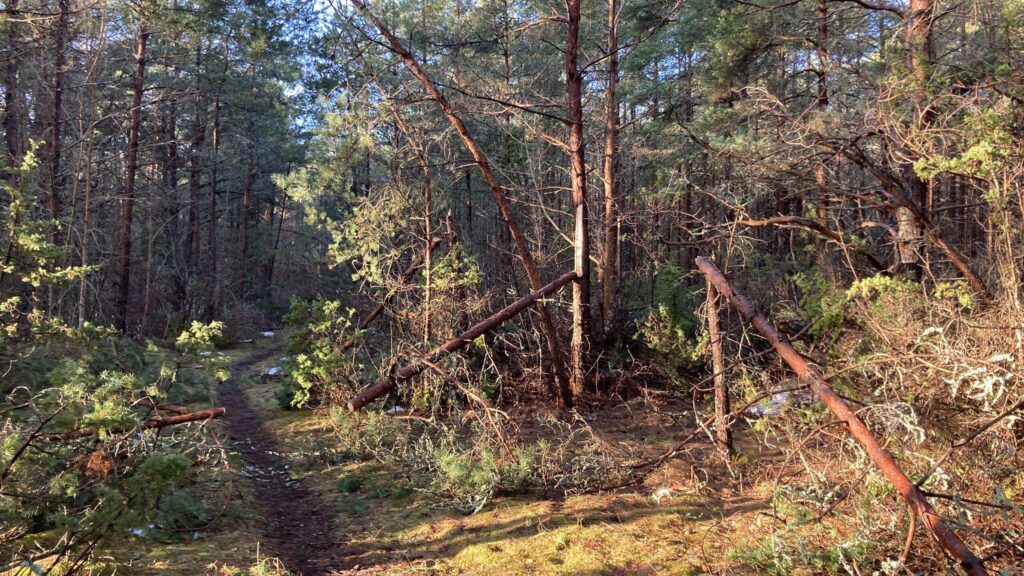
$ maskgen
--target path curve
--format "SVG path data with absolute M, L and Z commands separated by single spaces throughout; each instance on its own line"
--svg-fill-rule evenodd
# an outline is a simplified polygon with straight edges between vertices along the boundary
M 225 424 L 233 446 L 247 463 L 259 506 L 265 519 L 261 547 L 269 555 L 276 556 L 294 576 L 325 576 L 335 573 L 340 567 L 341 562 L 332 558 L 340 549 L 340 542 L 335 542 L 332 527 L 332 518 L 325 505 L 316 494 L 308 490 L 298 481 L 290 479 L 283 463 L 273 455 L 282 452 L 273 435 L 264 428 L 261 415 L 252 408 L 245 393 L 239 388 L 238 379 L 256 364 L 280 352 L 278 347 L 237 362 L 231 366 L 232 377 L 219 385 L 218 401 L 226 408 Z

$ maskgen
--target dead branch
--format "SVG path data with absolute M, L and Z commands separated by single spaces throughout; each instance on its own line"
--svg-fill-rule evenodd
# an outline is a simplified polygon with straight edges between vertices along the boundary
M 736 224 L 753 227 L 776 226 L 782 228 L 792 228 L 801 229 L 825 238 L 843 246 L 848 247 L 865 258 L 875 269 L 881 271 L 887 268 L 872 254 L 864 249 L 848 245 L 841 233 L 830 229 L 821 223 L 805 218 L 794 216 L 778 216 L 761 220 L 753 220 L 749 219 L 737 221 Z
M 460 349 L 480 336 L 492 330 L 519 313 L 537 303 L 543 298 L 555 292 L 568 283 L 576 279 L 577 273 L 573 271 L 565 274 L 538 290 L 516 301 L 424 356 L 426 362 L 418 361 L 403 368 L 393 375 L 383 377 L 350 400 L 347 405 L 350 411 L 359 410 L 375 399 L 385 394 L 401 382 L 406 381 L 421 373 L 432 364 L 436 364 L 451 353 Z

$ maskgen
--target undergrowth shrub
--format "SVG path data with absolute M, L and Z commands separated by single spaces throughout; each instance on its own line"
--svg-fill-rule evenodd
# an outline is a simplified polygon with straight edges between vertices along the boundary
M 583 420 L 568 423 L 552 420 L 544 423 L 547 430 L 543 439 L 530 442 L 523 441 L 507 423 L 473 421 L 467 429 L 459 430 L 446 424 L 397 420 L 381 413 L 349 413 L 339 406 L 330 409 L 330 419 L 339 445 L 361 457 L 420 471 L 425 475 L 424 489 L 442 500 L 449 506 L 465 514 L 476 513 L 496 496 L 517 494 L 529 491 L 556 491 L 565 495 L 599 490 L 619 483 L 628 473 L 621 458 L 617 458 L 593 434 Z
M 706 330 L 701 330 L 698 324 L 690 318 L 676 316 L 667 305 L 660 305 L 655 309 L 650 311 L 645 319 L 639 324 L 637 339 L 645 345 L 657 355 L 660 372 L 671 381 L 674 387 L 683 387 L 688 376 L 696 372 L 703 364 L 710 338 Z
M 58 560 L 96 548 L 96 542 L 130 532 L 156 537 L 203 526 L 210 517 L 202 496 L 191 488 L 201 476 L 209 480 L 218 472 L 192 466 L 197 461 L 212 461 L 220 450 L 195 433 L 194 425 L 172 426 L 157 430 L 144 427 L 157 403 L 191 403 L 208 389 L 213 379 L 205 371 L 183 366 L 179 355 L 149 343 L 142 344 L 109 336 L 97 337 L 104 332 L 88 326 L 33 339 L 0 349 L 0 355 L 8 369 L 0 394 L 0 470 L 4 489 L 0 494 L 0 566 L 24 554 L 34 555 L 50 549 Z M 202 328 L 187 335 L 182 348 L 193 350 L 205 346 L 211 333 Z M 59 562 L 50 573 L 58 575 L 76 567 Z
M 287 352 L 292 355 L 287 367 L 287 374 L 275 395 L 278 402 L 283 408 L 302 408 L 320 403 L 326 398 L 343 395 L 355 389 L 363 366 L 357 364 L 355 357 L 355 347 L 362 335 L 353 321 L 355 309 L 343 307 L 341 302 L 318 298 L 311 301 L 293 299 L 288 313 L 283 320 L 292 328 Z

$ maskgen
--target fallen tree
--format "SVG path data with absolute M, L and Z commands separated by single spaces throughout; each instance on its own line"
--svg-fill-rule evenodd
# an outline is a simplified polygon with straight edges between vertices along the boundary
M 557 291 L 577 278 L 577 273 L 573 271 L 564 274 L 555 280 L 495 313 L 429 353 L 419 360 L 399 370 L 393 374 L 382 377 L 375 383 L 351 399 L 347 404 L 349 411 L 357 411 L 395 387 L 398 383 L 406 381 L 425 371 L 431 364 L 435 364 L 472 341 L 497 327 L 526 309 L 536 304 L 543 298 Z
M 535 293 L 543 290 L 540 272 L 529 248 L 527 239 L 514 216 L 510 202 L 505 190 L 490 164 L 490 160 L 441 90 L 394 33 L 373 12 L 365 0 L 353 0 L 353 4 L 388 42 L 387 46 L 420 83 L 428 94 L 430 99 L 439 107 L 474 159 L 497 205 L 502 218 L 508 228 L 525 271 L 530 287 Z M 563 405 L 567 408 L 572 408 L 573 400 L 558 333 L 550 313 L 542 303 L 537 307 L 547 346 L 552 372 L 558 385 Z
M 206 409 L 174 416 L 161 418 L 156 418 L 146 421 L 142 428 L 146 429 L 162 428 L 168 426 L 199 421 L 210 420 L 224 416 L 226 411 L 224 407 L 218 407 L 216 408 Z
M 217 419 L 225 415 L 226 410 L 223 406 L 191 412 L 180 412 L 175 416 L 151 418 L 142 423 L 141 429 L 157 429 L 180 424 Z M 68 440 L 96 435 L 97 429 L 79 429 L 65 433 L 44 435 L 43 438 L 49 441 L 55 441 Z M 109 428 L 108 432 L 124 433 L 133 430 L 128 427 Z M 182 407 L 175 405 L 160 405 L 162 409 L 168 409 L 168 411 L 178 412 Z
M 899 467 L 892 455 L 882 447 L 866 425 L 826 382 L 822 374 L 807 363 L 786 338 L 744 295 L 735 290 L 721 272 L 709 261 L 702 257 L 696 257 L 696 264 L 709 281 L 737 310 L 746 322 L 752 325 L 768 341 L 804 384 L 808 385 L 815 396 L 841 421 L 845 423 L 852 436 L 861 446 L 870 459 L 886 477 L 922 522 L 929 533 L 948 553 L 958 560 L 966 572 L 973 576 L 986 574 L 982 560 L 969 550 L 961 538 L 946 525 L 918 487 L 913 483 Z

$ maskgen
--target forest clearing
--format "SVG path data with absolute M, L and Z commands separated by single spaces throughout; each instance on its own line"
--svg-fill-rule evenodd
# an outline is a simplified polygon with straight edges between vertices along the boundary
M 0 22 L 0 576 L 188 576 L 761 574 L 834 575 L 1024 574 L 1024 234 L 1024 3 L 1020 0 L 569 0 L 554 4 L 523 0 L 4 0 Z

